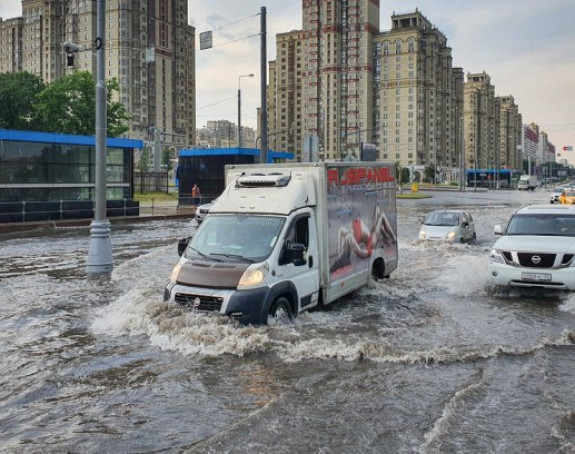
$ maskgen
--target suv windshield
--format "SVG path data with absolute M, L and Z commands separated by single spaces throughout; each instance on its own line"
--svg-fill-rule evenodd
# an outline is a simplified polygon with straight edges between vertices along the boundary
M 514 215 L 508 224 L 506 234 L 509 235 L 525 235 L 548 236 L 564 236 L 575 237 L 575 216 L 552 214 L 527 214 L 525 215 Z
M 266 216 L 216 215 L 211 214 L 201 225 L 186 251 L 186 258 L 198 257 L 220 261 L 228 259 L 253 262 L 263 260 L 268 257 L 275 245 L 286 218 Z

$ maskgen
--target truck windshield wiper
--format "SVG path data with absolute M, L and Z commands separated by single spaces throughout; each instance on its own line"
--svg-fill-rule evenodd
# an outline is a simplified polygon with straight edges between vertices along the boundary
M 197 249 L 193 247 L 189 246 L 189 249 L 193 250 L 195 252 L 203 258 L 206 259 L 210 259 L 210 258 L 207 254 L 203 253 Z M 221 260 L 214 258 L 211 259 L 221 262 Z M 209 254 L 212 255 L 214 254 Z
M 248 258 L 241 255 L 236 254 L 218 253 L 211 253 L 210 256 L 223 256 L 229 258 L 236 258 L 244 261 L 249 263 L 253 263 L 254 262 L 253 260 Z

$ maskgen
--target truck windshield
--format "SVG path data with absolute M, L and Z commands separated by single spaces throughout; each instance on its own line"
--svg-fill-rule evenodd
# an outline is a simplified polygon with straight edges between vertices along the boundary
M 540 215 L 531 214 L 527 215 L 514 215 L 507 226 L 507 235 L 525 235 L 548 236 L 560 236 L 575 237 L 575 216 L 539 214 Z
M 232 261 L 256 262 L 265 260 L 269 256 L 275 245 L 286 219 L 282 217 L 243 215 L 219 215 L 211 214 L 201 225 L 186 251 L 186 257 L 200 257 L 204 259 L 212 259 L 216 261 L 224 261 L 228 259 Z

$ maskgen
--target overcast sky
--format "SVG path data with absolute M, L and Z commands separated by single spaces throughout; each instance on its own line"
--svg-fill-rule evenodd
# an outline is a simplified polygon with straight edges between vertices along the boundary
M 472 1 L 452 0 L 380 0 L 380 30 L 385 31 L 391 29 L 390 14 L 411 12 L 418 8 L 447 38 L 452 51 L 454 66 L 462 67 L 465 74 L 487 71 L 498 96 L 513 95 L 525 123 L 535 122 L 546 131 L 560 154 L 575 164 L 575 151 L 564 153 L 562 147 L 568 145 L 575 147 L 575 30 L 572 23 L 575 16 L 575 0 L 476 0 Z M 238 76 L 253 73 L 255 78 L 241 78 L 242 102 L 242 125 L 255 127 L 257 118 L 256 110 L 260 103 L 260 40 L 258 34 L 260 27 L 260 8 L 265 5 L 267 12 L 267 60 L 275 59 L 275 34 L 302 28 L 302 13 L 300 0 L 243 0 L 189 0 L 189 23 L 196 28 L 197 44 L 196 58 L 197 98 L 197 124 L 200 128 L 209 120 L 225 119 L 237 123 L 237 102 Z M 4 19 L 21 15 L 21 2 L 16 0 L 0 0 L 0 16 Z M 212 29 L 214 48 L 199 51 L 199 33 Z

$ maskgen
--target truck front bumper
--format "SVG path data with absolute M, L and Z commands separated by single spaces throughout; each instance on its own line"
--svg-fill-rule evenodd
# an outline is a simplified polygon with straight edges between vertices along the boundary
M 211 289 L 187 286 L 169 283 L 164 290 L 164 301 L 174 302 L 180 305 L 203 312 L 210 312 L 231 317 L 243 324 L 261 324 L 266 323 L 270 304 L 270 287 L 261 287 L 247 290 L 225 289 Z

